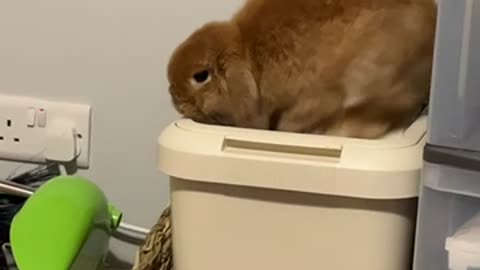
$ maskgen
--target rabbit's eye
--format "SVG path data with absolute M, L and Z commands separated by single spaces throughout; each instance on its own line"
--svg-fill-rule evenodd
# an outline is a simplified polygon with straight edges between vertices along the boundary
M 205 70 L 194 74 L 193 77 L 195 81 L 195 82 L 199 83 L 203 83 L 207 81 L 208 80 L 210 76 L 209 71 Z

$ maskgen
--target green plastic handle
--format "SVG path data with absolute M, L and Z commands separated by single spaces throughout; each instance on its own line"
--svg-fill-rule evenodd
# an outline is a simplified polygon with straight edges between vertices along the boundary
M 62 176 L 51 180 L 42 186 L 29 198 L 13 220 L 10 232 L 12 250 L 19 269 L 26 270 L 47 270 L 94 269 L 101 263 L 108 249 L 108 241 L 112 231 L 118 227 L 123 214 L 116 208 L 108 203 L 106 196 L 95 184 L 83 178 L 76 176 Z

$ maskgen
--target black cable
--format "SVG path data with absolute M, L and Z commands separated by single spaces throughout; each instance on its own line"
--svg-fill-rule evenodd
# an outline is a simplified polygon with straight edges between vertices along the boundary
M 51 163 L 53 164 L 43 165 L 35 168 L 31 170 L 25 172 L 17 176 L 11 177 L 13 178 L 7 180 L 20 184 L 29 186 L 35 188 L 37 188 L 44 183 L 49 180 L 55 177 L 60 175 L 61 173 L 60 169 L 58 165 Z

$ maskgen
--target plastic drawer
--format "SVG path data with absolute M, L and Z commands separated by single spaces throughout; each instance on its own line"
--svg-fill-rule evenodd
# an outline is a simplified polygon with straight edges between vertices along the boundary
M 427 141 L 431 144 L 463 149 L 468 149 L 480 151 L 480 128 L 477 118 L 480 114 L 480 78 L 477 74 L 480 67 L 480 21 L 480 0 L 439 0 L 436 48 L 432 81 L 432 87 L 430 105 L 430 121 L 429 133 Z
M 414 270 L 447 270 L 449 263 L 449 254 L 446 249 L 446 242 L 447 238 L 454 236 L 461 227 L 480 212 L 480 153 L 469 151 L 427 146 L 424 152 L 425 160 L 420 197 L 417 228 Z

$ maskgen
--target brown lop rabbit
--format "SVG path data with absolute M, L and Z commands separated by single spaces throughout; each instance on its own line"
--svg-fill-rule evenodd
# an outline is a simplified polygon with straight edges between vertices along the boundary
M 404 127 L 417 117 L 428 97 L 432 64 L 436 18 L 436 4 L 434 0 L 249 0 L 245 5 L 230 21 L 209 23 L 197 30 L 174 51 L 168 66 L 168 76 L 173 103 L 178 111 L 185 116 L 199 122 L 252 128 L 366 138 L 376 138 L 395 128 Z

